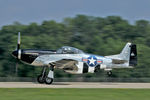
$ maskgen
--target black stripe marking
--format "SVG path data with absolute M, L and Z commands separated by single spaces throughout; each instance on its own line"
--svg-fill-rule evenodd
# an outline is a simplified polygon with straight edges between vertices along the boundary
M 83 65 L 83 73 L 88 73 L 89 66 L 85 63 Z
M 130 58 L 129 65 L 132 66 L 136 66 L 137 64 L 137 51 L 136 46 L 137 45 L 133 44 L 131 46 Z

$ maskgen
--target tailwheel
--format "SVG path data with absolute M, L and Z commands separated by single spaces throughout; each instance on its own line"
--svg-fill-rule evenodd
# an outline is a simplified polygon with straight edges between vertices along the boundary
M 46 77 L 45 79 L 45 83 L 48 84 L 52 84 L 53 80 L 53 78 Z
M 112 76 L 112 71 L 108 71 L 107 74 L 109 77 Z

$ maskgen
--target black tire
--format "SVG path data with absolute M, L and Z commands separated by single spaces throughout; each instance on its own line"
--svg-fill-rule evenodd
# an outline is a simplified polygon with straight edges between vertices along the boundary
M 108 71 L 107 74 L 110 78 L 112 75 L 112 71 Z
M 43 79 L 45 78 L 41 76 L 43 75 L 39 75 L 37 78 L 37 81 L 42 84 L 43 84 L 45 79 Z
M 45 83 L 48 84 L 52 84 L 53 80 L 53 78 L 46 77 L 45 79 Z

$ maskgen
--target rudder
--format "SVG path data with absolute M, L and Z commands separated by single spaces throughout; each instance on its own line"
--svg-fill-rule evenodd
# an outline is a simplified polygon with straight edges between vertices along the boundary
M 136 66 L 137 64 L 137 52 L 136 45 L 134 44 L 132 44 L 130 45 L 131 49 L 129 62 L 129 66 Z

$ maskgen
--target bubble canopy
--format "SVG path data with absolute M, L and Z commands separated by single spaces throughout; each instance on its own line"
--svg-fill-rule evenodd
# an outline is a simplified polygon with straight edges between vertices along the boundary
M 66 54 L 80 54 L 85 53 L 83 51 L 73 47 L 68 46 L 64 46 L 60 48 L 55 52 L 59 53 Z

